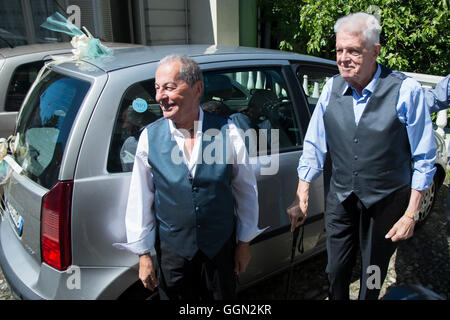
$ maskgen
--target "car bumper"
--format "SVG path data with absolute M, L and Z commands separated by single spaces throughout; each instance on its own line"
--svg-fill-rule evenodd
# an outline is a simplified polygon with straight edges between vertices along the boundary
M 10 287 L 13 295 L 16 299 L 39 300 L 44 298 L 34 291 L 28 283 L 23 280 L 28 278 L 19 277 L 21 273 L 16 270 L 17 264 L 24 267 L 20 270 L 30 274 L 34 274 L 30 268 L 30 263 L 32 263 L 23 253 L 27 254 L 14 234 L 12 229 L 9 225 L 8 218 L 4 217 L 0 222 L 0 265 L 6 280 Z M 8 252 L 14 252 L 14 259 L 12 260 L 7 258 Z
M 129 286 L 137 280 L 137 271 L 126 267 L 84 267 L 72 266 L 67 271 L 63 272 L 54 269 L 44 263 L 40 263 L 27 252 L 10 226 L 9 217 L 0 220 L 0 265 L 14 297 L 18 299 L 31 300 L 84 300 L 107 299 L 116 299 Z

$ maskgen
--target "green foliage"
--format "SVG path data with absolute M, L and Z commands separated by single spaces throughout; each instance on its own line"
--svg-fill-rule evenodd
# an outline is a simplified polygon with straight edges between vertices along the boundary
M 273 34 L 280 49 L 313 55 L 335 60 L 335 45 L 334 24 L 338 18 L 347 14 L 360 11 L 373 13 L 379 15 L 382 27 L 381 36 L 382 49 L 379 58 L 379 62 L 397 70 L 438 75 L 445 75 L 450 73 L 450 55 L 449 51 L 450 37 L 450 26 L 447 0 L 374 0 L 370 2 L 359 0 L 263 0 L 259 1 L 265 11 L 270 10 L 270 14 L 266 15 L 265 19 L 273 22 Z M 370 11 L 369 5 L 379 7 L 378 11 Z

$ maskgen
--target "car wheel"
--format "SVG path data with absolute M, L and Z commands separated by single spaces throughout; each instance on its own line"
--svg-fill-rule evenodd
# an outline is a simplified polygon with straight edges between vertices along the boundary
M 429 188 L 423 192 L 421 207 L 419 214 L 419 219 L 418 223 L 423 223 L 429 215 L 430 214 L 434 204 L 436 197 L 436 191 L 437 191 L 435 178 Z

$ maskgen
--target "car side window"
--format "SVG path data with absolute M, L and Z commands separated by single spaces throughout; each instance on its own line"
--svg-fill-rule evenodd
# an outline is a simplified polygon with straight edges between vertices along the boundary
M 297 76 L 302 86 L 308 101 L 308 105 L 311 115 L 317 103 L 318 99 L 327 80 L 332 77 L 338 73 L 337 67 L 328 66 L 320 65 L 299 65 L 296 71 Z
M 203 95 L 200 102 L 201 107 L 207 111 L 229 117 L 243 133 L 247 149 L 251 156 L 270 154 L 293 149 L 301 144 L 300 132 L 296 122 L 292 103 L 281 68 L 272 67 L 268 68 L 237 69 L 222 71 L 203 72 L 205 85 Z M 127 89 L 121 101 L 114 128 L 110 145 L 107 167 L 108 171 L 114 173 L 132 171 L 139 136 L 142 130 L 149 124 L 162 116 L 162 112 L 155 98 L 154 78 L 134 84 Z
M 155 100 L 155 89 L 154 78 L 134 84 L 128 88 L 122 98 L 113 131 L 109 153 L 107 167 L 108 171 L 113 173 L 122 172 L 131 172 L 132 170 L 139 136 L 142 130 L 149 124 L 162 116 L 162 112 Z
M 36 78 L 39 71 L 43 66 L 45 62 L 41 60 L 29 63 L 23 64 L 17 67 L 13 73 L 11 80 L 8 87 L 7 96 L 5 106 L 5 111 L 14 112 L 19 110 L 24 99 L 28 91 Z
M 292 101 L 287 88 L 283 73 L 279 67 L 255 67 L 251 68 L 204 72 L 204 92 L 201 101 L 202 108 L 207 111 L 229 117 L 239 129 L 243 130 L 245 143 L 250 156 L 271 154 L 292 149 L 300 145 L 301 141 L 300 133 L 295 119 Z

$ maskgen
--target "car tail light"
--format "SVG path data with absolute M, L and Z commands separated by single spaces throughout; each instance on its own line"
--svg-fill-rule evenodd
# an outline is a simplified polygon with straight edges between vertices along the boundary
M 71 228 L 70 224 L 71 212 L 71 201 L 72 197 L 73 181 L 59 181 L 43 198 L 41 213 L 41 249 L 42 261 L 55 268 L 62 271 L 67 269 L 71 264 Z

